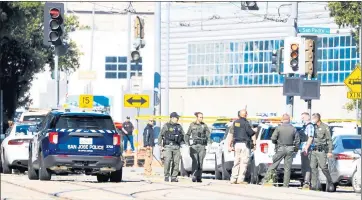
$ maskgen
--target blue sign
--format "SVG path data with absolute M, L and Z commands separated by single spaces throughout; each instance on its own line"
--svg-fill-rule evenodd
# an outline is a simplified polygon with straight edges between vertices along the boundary
M 298 33 L 304 33 L 319 34 L 330 34 L 330 28 L 326 28 L 312 27 L 298 27 Z

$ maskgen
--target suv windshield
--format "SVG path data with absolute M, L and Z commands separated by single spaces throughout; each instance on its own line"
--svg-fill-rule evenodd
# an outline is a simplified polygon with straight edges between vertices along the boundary
M 44 118 L 45 120 L 45 115 L 28 115 L 30 116 L 25 116 L 23 117 L 23 121 L 36 121 L 41 122 Z
M 114 130 L 115 128 L 112 120 L 110 116 L 79 116 L 65 115 L 61 115 L 57 122 L 56 123 L 55 128 L 64 129 L 99 129 Z
M 35 125 L 16 125 L 15 128 L 15 135 L 32 135 L 37 131 L 34 129 Z
M 210 137 L 212 141 L 213 142 L 220 143 L 224 136 L 224 133 L 212 133 L 211 132 Z
M 271 128 L 263 129 L 263 130 L 262 134 L 260 138 L 262 140 L 271 140 L 271 137 L 276 128 L 277 127 L 269 127 Z M 302 129 L 300 127 L 296 127 L 296 128 L 298 132 Z

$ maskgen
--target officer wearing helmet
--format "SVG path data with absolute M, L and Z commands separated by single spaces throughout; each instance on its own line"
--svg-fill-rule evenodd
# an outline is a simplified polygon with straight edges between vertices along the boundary
M 179 164 L 181 155 L 180 150 L 180 146 L 185 143 L 184 138 L 185 133 L 182 127 L 178 122 L 180 116 L 175 112 L 170 113 L 170 121 L 163 126 L 159 135 L 158 139 L 158 143 L 161 147 L 164 154 L 164 173 L 165 181 L 167 182 L 171 181 L 172 182 L 178 182 L 177 177 L 179 173 Z

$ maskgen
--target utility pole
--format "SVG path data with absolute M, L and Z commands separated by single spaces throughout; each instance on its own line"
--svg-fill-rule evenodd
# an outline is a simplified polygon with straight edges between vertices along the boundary
M 59 58 L 58 54 L 57 49 L 55 49 L 54 54 L 55 52 L 54 59 L 54 72 L 56 83 L 56 108 L 59 108 L 59 80 L 60 76 L 58 64 Z M 56 48 L 58 47 L 54 47 Z
M 91 73 L 93 66 L 93 58 L 94 38 L 95 22 L 95 4 L 93 4 L 92 15 L 92 28 L 91 33 L 90 54 L 90 63 L 89 70 Z M 87 94 L 92 94 L 92 80 L 89 80 L 89 83 L 87 89 Z
M 131 53 L 132 49 L 131 42 L 131 11 L 129 10 L 127 10 L 128 26 L 127 30 L 128 34 L 127 45 L 127 63 L 127 91 L 130 91 L 131 83 L 130 70 L 131 72 Z
M 4 118 L 3 115 L 4 112 L 3 103 L 4 105 L 3 101 L 3 97 L 2 82 L 3 78 L 2 73 L 2 69 L 0 69 L 0 134 L 3 134 L 4 133 L 3 128 L 4 123 L 3 125 Z
M 169 60 L 170 36 L 170 2 L 167 2 L 166 16 L 167 20 L 166 21 L 166 65 L 165 78 L 164 85 L 165 83 L 164 103 L 162 106 L 162 113 L 164 116 L 169 115 Z
M 297 27 L 298 9 L 298 2 L 292 2 L 290 19 L 289 20 L 291 27 L 291 36 L 296 37 L 297 37 L 297 32 L 298 28 Z M 293 111 L 294 97 L 292 96 L 287 96 L 286 99 L 287 107 L 286 109 L 288 114 L 292 117 L 293 117 Z M 291 74 L 287 74 L 288 77 L 292 77 L 295 75 Z M 302 67 L 304 67 L 303 65 Z
M 361 13 L 360 14 L 361 18 L 359 30 L 359 48 L 360 60 L 361 76 L 360 76 L 362 79 L 362 2 L 360 2 L 361 6 L 360 5 L 361 11 L 360 11 Z M 357 111 L 361 112 L 361 116 L 360 114 L 361 130 L 362 128 L 362 111 L 361 111 L 362 107 L 362 96 L 359 103 L 360 103 L 360 109 L 358 109 L 358 103 L 357 104 L 357 108 L 356 106 Z M 361 94 L 362 92 L 362 83 L 361 85 Z M 358 125 L 357 127 L 357 134 L 358 132 Z M 358 102 L 358 100 L 356 101 Z M 358 118 L 357 119 L 358 121 Z M 361 139 L 362 141 L 362 138 Z
M 161 105 L 160 107 L 161 101 L 161 97 L 160 99 L 161 93 L 160 86 L 161 82 L 159 80 L 158 82 L 160 76 L 159 75 L 161 72 L 161 2 L 155 2 L 155 19 L 154 17 L 155 31 L 154 36 L 155 44 L 154 42 L 155 48 L 154 46 L 155 58 L 154 62 L 155 66 L 154 80 L 154 95 L 158 95 L 154 97 L 154 99 L 158 98 L 159 102 L 154 101 L 155 103 L 155 108 L 154 115 L 159 116 L 161 115 Z M 160 127 L 160 124 L 158 120 L 156 125 Z M 157 92 L 155 92 L 155 91 L 159 91 Z

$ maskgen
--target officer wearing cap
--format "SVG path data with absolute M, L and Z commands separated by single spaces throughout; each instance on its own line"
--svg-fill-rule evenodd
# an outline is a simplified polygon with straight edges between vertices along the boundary
M 275 179 L 276 170 L 281 162 L 284 158 L 284 172 L 283 187 L 289 187 L 291 168 L 293 160 L 293 153 L 299 151 L 300 139 L 299 134 L 295 128 L 290 123 L 290 117 L 288 114 L 284 114 L 282 118 L 282 124 L 276 128 L 271 137 L 272 142 L 276 145 L 276 152 L 272 159 L 273 161 L 272 165 L 270 165 L 263 181 L 263 184 L 272 180 L 273 182 L 277 181 Z
M 312 122 L 315 127 L 315 131 L 313 136 L 309 136 L 306 147 L 304 149 L 305 152 L 308 151 L 309 147 L 312 146 L 311 156 L 310 161 L 310 165 L 312 174 L 311 181 L 311 190 L 317 190 L 317 184 L 318 166 L 320 167 L 327 180 L 327 191 L 333 192 L 335 190 L 329 170 L 327 164 L 327 158 L 333 158 L 332 150 L 333 150 L 331 137 L 330 130 L 327 124 L 323 123 L 321 120 L 321 116 L 318 112 L 312 115 Z
M 122 130 L 124 134 L 123 136 L 124 151 L 127 151 L 127 147 L 128 141 L 130 142 L 132 151 L 133 153 L 135 149 L 134 147 L 133 138 L 132 132 L 133 134 L 134 127 L 132 123 L 131 121 L 130 123 L 130 117 L 128 116 L 127 115 L 126 120 L 122 125 Z
M 167 182 L 171 181 L 172 182 L 178 182 L 177 177 L 179 173 L 179 164 L 181 155 L 180 150 L 180 146 L 185 143 L 184 138 L 185 133 L 182 127 L 178 122 L 180 116 L 175 112 L 170 113 L 170 121 L 163 126 L 159 135 L 158 139 L 158 143 L 161 147 L 161 150 L 164 151 L 164 171 L 165 181 Z
M 190 155 L 192 159 L 192 175 L 193 173 L 192 181 L 195 182 L 202 182 L 201 179 L 202 173 L 203 161 L 206 155 L 206 145 L 211 143 L 210 136 L 210 131 L 206 124 L 203 121 L 203 113 L 197 111 L 194 115 L 197 117 L 195 122 L 191 123 L 187 132 L 185 136 L 185 140 L 186 144 L 190 145 L 190 138 L 192 138 L 192 145 L 190 151 Z

